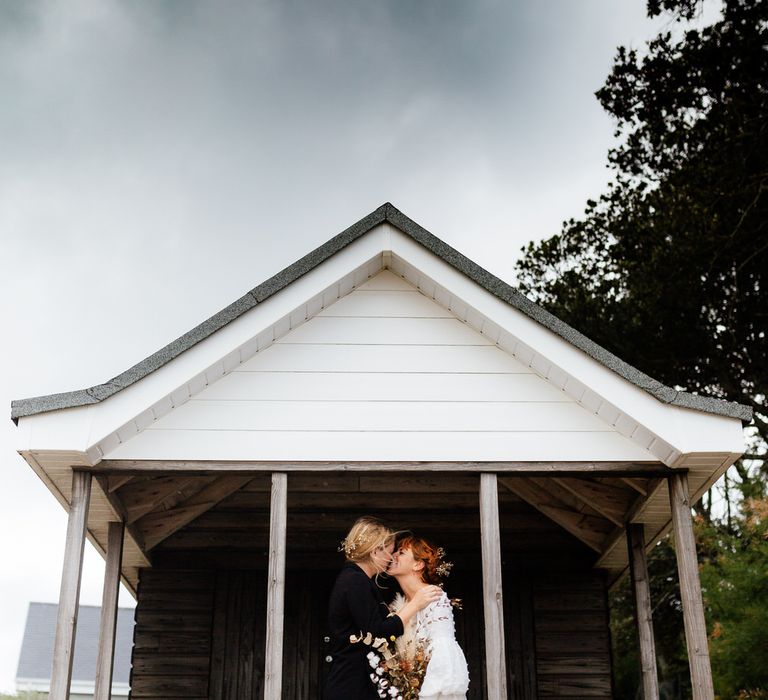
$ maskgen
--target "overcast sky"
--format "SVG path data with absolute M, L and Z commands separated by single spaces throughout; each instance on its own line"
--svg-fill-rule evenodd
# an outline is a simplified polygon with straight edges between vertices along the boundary
M 87 387 L 104 381 L 137 362 L 386 201 L 491 271 L 513 282 L 512 266 L 522 244 L 558 233 L 562 220 L 581 214 L 586 199 L 602 192 L 609 176 L 604 164 L 614 128 L 592 94 L 604 82 L 619 44 L 638 47 L 664 23 L 644 18 L 645 0 L 310 0 L 198 2 L 194 0 L 70 0 L 63 2 L 0 0 L 0 298 L 4 331 L 1 349 L 0 410 L 10 411 L 10 399 Z M 0 691 L 12 690 L 28 601 L 57 601 L 66 521 L 62 508 L 16 452 L 15 429 L 8 419 L 0 422 Z M 99 604 L 104 564 L 88 544 L 81 602 Z

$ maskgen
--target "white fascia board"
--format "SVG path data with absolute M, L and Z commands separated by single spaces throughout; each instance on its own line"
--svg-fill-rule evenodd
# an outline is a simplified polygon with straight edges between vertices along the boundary
M 622 377 L 522 312 L 496 297 L 387 223 L 390 230 L 391 252 L 419 270 L 433 282 L 442 287 L 491 322 L 518 339 L 569 377 L 591 390 L 680 453 L 703 452 L 726 452 L 743 453 L 744 439 L 740 420 L 665 404 Z M 680 456 L 673 454 L 669 462 L 674 462 Z M 536 371 L 535 360 L 529 364 Z
M 259 349 L 272 343 L 272 334 L 280 330 L 275 325 L 288 318 L 295 310 L 342 281 L 360 267 L 369 264 L 378 271 L 383 263 L 382 251 L 388 247 L 389 230 L 381 224 L 272 296 L 257 305 L 143 378 L 101 402 L 87 406 L 55 411 L 19 418 L 21 441 L 19 451 L 69 451 L 88 455 L 91 465 L 99 461 L 104 450 L 96 447 L 103 441 L 115 446 L 128 439 L 155 420 L 159 411 L 166 411 L 185 402 L 193 395 L 249 358 Z M 338 291 L 342 296 L 352 290 L 351 286 Z M 269 331 L 270 338 L 259 338 L 264 331 Z
M 22 417 L 18 420 L 17 441 L 17 449 L 19 453 L 30 452 L 65 451 L 85 454 L 92 417 L 91 411 L 92 405 L 64 409 Z

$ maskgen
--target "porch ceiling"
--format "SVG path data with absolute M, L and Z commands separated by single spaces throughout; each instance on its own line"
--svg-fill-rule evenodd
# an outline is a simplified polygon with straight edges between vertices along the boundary
M 204 566 L 223 565 L 258 568 L 267 565 L 271 477 L 269 473 L 196 474 L 192 473 L 120 473 L 115 471 L 95 476 L 101 491 L 128 526 L 129 535 L 153 565 L 178 564 L 186 559 Z M 289 476 L 288 564 L 322 568 L 338 566 L 337 546 L 352 521 L 361 513 L 375 513 L 397 527 L 415 530 L 448 545 L 452 557 L 472 567 L 479 563 L 478 473 L 370 472 L 296 472 Z M 575 474 L 546 475 L 542 472 L 525 475 L 499 474 L 499 498 L 503 555 L 513 567 L 521 561 L 541 567 L 565 557 L 586 567 L 605 568 L 610 580 L 616 580 L 627 564 L 614 556 L 607 567 L 602 560 L 623 541 L 625 523 L 637 518 L 664 480 L 660 475 L 631 474 L 614 476 Z

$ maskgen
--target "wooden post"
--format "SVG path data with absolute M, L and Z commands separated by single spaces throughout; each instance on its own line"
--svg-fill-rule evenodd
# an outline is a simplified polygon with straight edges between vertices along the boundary
M 265 661 L 264 700 L 280 700 L 282 689 L 282 672 L 284 605 L 287 513 L 287 473 L 273 473 L 271 495 L 267 606 Z
M 57 616 L 57 624 L 54 644 L 53 661 L 49 700 L 66 700 L 69 696 L 78 611 L 78 607 L 87 519 L 91 488 L 91 474 L 83 471 L 73 471 L 72 480 L 72 488 L 60 593 Z
M 94 700 L 110 700 L 111 692 L 118 607 L 119 585 L 124 537 L 124 522 L 110 522 L 108 528 L 107 552 L 101 611 Z
M 486 678 L 487 700 L 507 700 L 506 660 L 504 630 L 501 560 L 497 476 L 491 473 L 482 473 L 480 484 L 480 513 L 483 577 L 483 592 L 485 632 Z
M 714 694 L 708 647 L 706 628 L 693 529 L 687 475 L 684 471 L 668 476 L 668 482 L 682 605 L 691 679 L 693 700 L 713 700 Z
M 655 644 L 652 620 L 652 609 L 646 555 L 644 543 L 644 525 L 629 523 L 626 528 L 628 551 L 631 577 L 633 586 L 637 630 L 640 650 L 642 684 L 644 700 L 659 700 L 659 688 L 656 661 Z

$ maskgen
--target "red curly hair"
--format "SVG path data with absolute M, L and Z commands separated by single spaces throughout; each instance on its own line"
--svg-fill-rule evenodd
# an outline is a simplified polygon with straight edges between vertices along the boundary
M 426 583 L 436 585 L 440 584 L 441 578 L 437 572 L 437 568 L 440 564 L 440 556 L 438 553 L 438 548 L 426 540 L 415 536 L 411 534 L 407 534 L 398 539 L 397 544 L 397 549 L 411 550 L 415 561 L 419 561 L 424 563 L 424 568 L 420 571 L 422 580 Z

